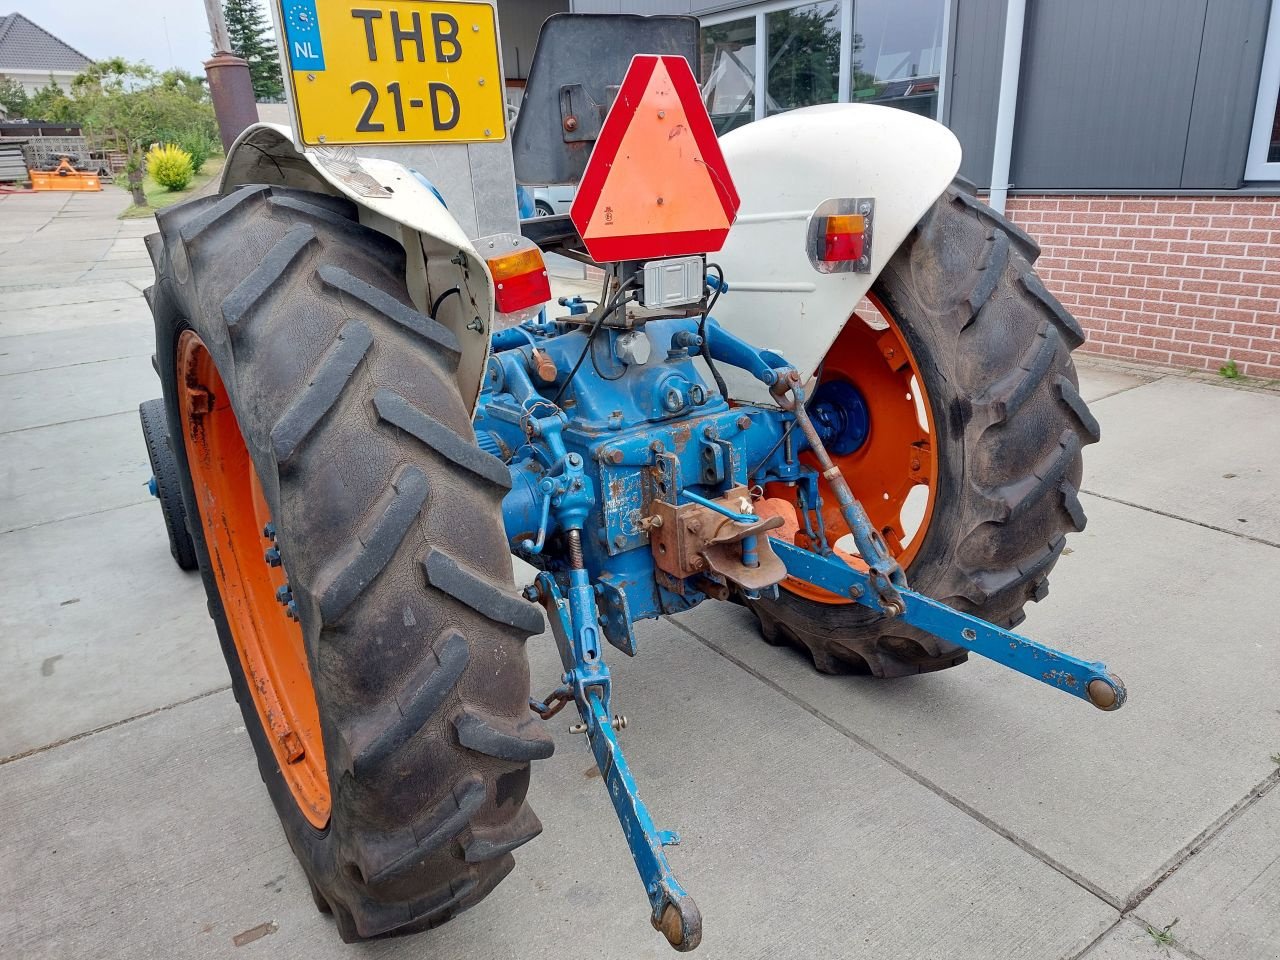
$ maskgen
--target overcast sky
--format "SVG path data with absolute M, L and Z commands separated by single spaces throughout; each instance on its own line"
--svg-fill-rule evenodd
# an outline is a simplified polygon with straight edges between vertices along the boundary
M 201 64 L 212 54 L 203 0 L 129 0 L 119 4 L 103 0 L 0 0 L 0 13 L 19 13 L 94 60 L 120 55 L 131 61 L 143 60 L 160 69 L 177 66 L 191 72 L 203 73 Z

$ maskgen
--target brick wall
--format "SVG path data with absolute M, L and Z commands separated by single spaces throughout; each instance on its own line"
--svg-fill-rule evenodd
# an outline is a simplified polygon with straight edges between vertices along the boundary
M 1036 266 L 1046 283 L 1089 333 L 1083 351 L 1121 359 L 1144 361 L 1170 366 L 1215 370 L 1231 358 L 1245 375 L 1280 379 L 1280 197 L 1166 197 L 1136 196 L 1074 197 L 1030 195 L 1008 198 L 1007 214 L 1041 243 L 1043 252 Z

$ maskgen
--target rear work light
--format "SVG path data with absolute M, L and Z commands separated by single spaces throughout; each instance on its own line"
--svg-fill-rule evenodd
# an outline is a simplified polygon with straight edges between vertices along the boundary
M 841 198 L 824 201 L 814 212 L 810 220 L 807 236 L 807 252 L 812 265 L 821 273 L 851 272 L 864 273 L 870 272 L 872 228 L 873 224 L 875 201 L 870 198 Z
M 496 311 L 503 314 L 511 314 L 540 306 L 551 298 L 549 278 L 540 250 L 534 246 L 490 257 L 486 261 L 493 279 Z

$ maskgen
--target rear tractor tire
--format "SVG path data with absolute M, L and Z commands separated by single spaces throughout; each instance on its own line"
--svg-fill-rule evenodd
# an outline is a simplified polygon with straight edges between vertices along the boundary
M 940 197 L 898 250 L 872 287 L 869 301 L 880 316 L 874 326 L 853 315 L 827 356 L 815 402 L 828 381 L 844 379 L 864 396 L 865 441 L 855 454 L 833 458 L 903 564 L 912 589 L 1001 626 L 1014 627 L 1023 619 L 1023 605 L 1047 595 L 1049 573 L 1061 555 L 1067 533 L 1084 530 L 1086 519 L 1079 497 L 1083 447 L 1099 440 L 1099 427 L 1080 395 L 1071 352 L 1085 340 L 1080 326 L 1044 286 L 1031 267 L 1040 250 L 1033 239 L 957 184 Z M 898 677 L 962 664 L 968 651 L 830 594 L 821 597 L 788 580 L 781 585 L 778 598 L 749 601 L 766 641 L 803 648 L 820 671 Z M 906 492 L 921 484 L 929 490 L 923 518 L 910 540 L 897 516 Z M 847 532 L 830 491 L 824 491 L 824 514 L 831 540 Z
M 454 378 L 460 349 L 454 334 L 413 308 L 406 287 L 403 249 L 385 236 L 359 225 L 347 200 L 281 188 L 250 186 L 162 211 L 148 244 L 158 279 L 147 295 L 156 323 L 157 354 L 181 486 L 209 604 L 262 777 L 320 910 L 332 913 L 344 941 L 432 928 L 483 899 L 513 867 L 512 851 L 542 829 L 525 800 L 532 760 L 550 756 L 553 742 L 527 707 L 530 680 L 524 641 L 544 626 L 540 611 L 516 595 L 499 504 L 509 484 L 507 467 L 475 446 L 469 413 Z

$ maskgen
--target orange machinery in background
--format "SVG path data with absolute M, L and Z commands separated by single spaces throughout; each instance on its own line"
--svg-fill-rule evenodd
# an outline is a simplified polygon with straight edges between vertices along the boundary
M 29 174 L 33 191 L 102 191 L 102 186 L 97 173 L 75 169 L 68 156 L 61 156 L 57 168 L 50 170 L 30 170 Z

